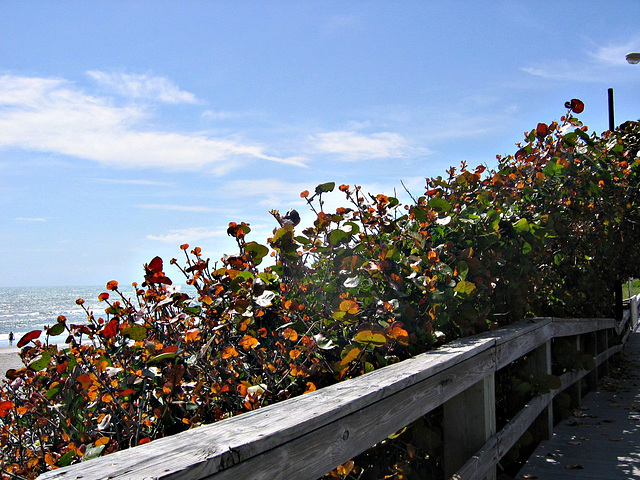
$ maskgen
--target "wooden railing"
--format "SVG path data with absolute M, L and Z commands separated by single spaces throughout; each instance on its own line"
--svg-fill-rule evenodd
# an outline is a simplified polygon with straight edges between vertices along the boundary
M 444 464 L 447 477 L 458 479 L 495 478 L 496 464 L 532 425 L 541 437 L 550 437 L 553 427 L 552 398 L 567 388 L 580 398 L 581 379 L 587 375 L 597 378 L 611 356 L 621 351 L 631 329 L 637 325 L 640 296 L 631 298 L 622 323 L 611 319 L 573 319 L 539 318 L 528 319 L 496 331 L 455 341 L 440 348 L 370 373 L 317 391 L 213 424 L 200 427 L 143 445 L 41 475 L 40 479 L 230 479 L 316 479 L 359 454 L 439 406 L 444 407 Z M 495 372 L 527 354 L 532 374 L 551 374 L 552 338 L 569 338 L 578 348 L 593 355 L 597 368 L 591 372 L 584 370 L 571 371 L 561 374 L 562 388 L 534 397 L 502 430 L 496 432 L 495 399 Z

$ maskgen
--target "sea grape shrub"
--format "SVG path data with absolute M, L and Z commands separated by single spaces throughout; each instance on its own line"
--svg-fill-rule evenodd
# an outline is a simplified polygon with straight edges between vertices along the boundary
M 46 330 L 44 342 L 39 331 L 29 333 L 19 343 L 26 368 L 9 372 L 0 392 L 2 471 L 31 478 L 43 471 L 135 445 L 267 405 L 384 367 L 453 339 L 494 328 L 529 315 L 601 315 L 609 312 L 610 300 L 605 293 L 614 280 L 633 273 L 640 252 L 630 239 L 638 235 L 638 168 L 639 123 L 631 122 L 601 136 L 589 136 L 573 114 L 580 105 L 576 103 L 560 123 L 540 124 L 526 136 L 515 155 L 500 157 L 496 168 L 462 166 L 447 170 L 447 176 L 428 179 L 425 194 L 402 206 L 396 197 L 364 194 L 359 187 L 338 186 L 347 203 L 333 212 L 325 212 L 323 197 L 336 191 L 335 183 L 327 182 L 301 194 L 317 217 L 311 226 L 298 227 L 299 216 L 271 211 L 279 225 L 264 245 L 247 239 L 251 229 L 245 222 L 229 224 L 227 233 L 236 240 L 238 252 L 212 264 L 197 247 L 182 246 L 184 261 L 171 260 L 184 274 L 189 293 L 180 291 L 165 274 L 163 261 L 158 256 L 145 265 L 145 276 L 133 299 L 125 298 L 114 280 L 98 298 L 107 305 L 102 316 L 87 309 L 87 324 L 71 324 L 63 317 Z M 390 475 L 419 469 L 403 436 L 386 441 L 401 446 Z M 366 456 L 366 466 L 348 463 L 332 472 L 333 478 L 360 477 L 387 467 L 371 466 L 372 456 Z M 65 345 L 49 345 L 48 335 L 68 334 Z M 260 267 L 271 251 L 276 265 Z

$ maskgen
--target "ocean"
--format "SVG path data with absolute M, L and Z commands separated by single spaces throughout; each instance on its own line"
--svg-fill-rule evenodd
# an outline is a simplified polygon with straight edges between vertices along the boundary
M 103 314 L 106 304 L 98 301 L 98 295 L 106 290 L 105 286 L 79 286 L 75 287 L 0 287 L 0 346 L 10 346 L 9 333 L 13 331 L 14 337 L 13 345 L 26 333 L 35 329 L 43 330 L 41 340 L 45 339 L 43 327 L 46 325 L 51 326 L 55 324 L 59 315 L 64 315 L 69 323 L 81 324 L 87 322 L 87 316 L 83 309 L 75 303 L 77 299 L 82 298 L 87 308 L 93 311 L 96 316 Z M 133 289 L 129 287 L 130 292 L 123 288 L 124 295 L 135 300 Z

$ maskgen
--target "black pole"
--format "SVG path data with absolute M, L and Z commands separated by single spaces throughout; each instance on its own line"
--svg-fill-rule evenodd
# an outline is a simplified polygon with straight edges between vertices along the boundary
M 623 317 L 623 293 L 622 280 L 618 277 L 616 277 L 614 288 L 615 300 L 615 316 L 618 321 L 621 321 Z M 615 129 L 614 112 L 614 101 L 613 88 L 608 88 L 608 103 L 609 125 L 609 129 L 612 133 Z
M 609 124 L 609 131 L 613 131 L 615 127 L 614 116 L 614 103 L 613 88 L 609 88 L 608 91 L 608 102 Z

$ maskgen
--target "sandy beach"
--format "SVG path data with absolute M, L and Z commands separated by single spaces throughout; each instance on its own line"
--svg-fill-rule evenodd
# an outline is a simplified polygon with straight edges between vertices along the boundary
M 20 368 L 24 366 L 19 356 L 19 349 L 14 346 L 7 346 L 3 347 L 0 347 L 0 369 L 1 379 L 4 379 L 6 371 L 13 368 Z

